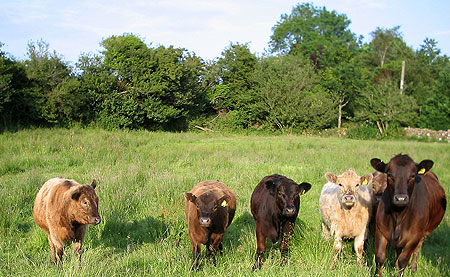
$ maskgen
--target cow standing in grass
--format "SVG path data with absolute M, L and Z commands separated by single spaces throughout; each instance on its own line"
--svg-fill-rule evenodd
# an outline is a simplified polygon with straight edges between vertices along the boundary
M 61 262 L 64 251 L 64 246 L 66 242 L 73 241 L 73 249 L 81 262 L 82 245 L 87 229 L 87 225 L 96 225 L 100 223 L 101 219 L 98 213 L 98 198 L 95 192 L 96 182 L 94 179 L 91 185 L 83 185 L 79 184 L 75 181 L 62 178 L 53 178 L 44 183 L 37 195 L 34 204 L 33 211 L 33 215 L 36 222 L 48 235 L 48 240 L 51 250 L 51 261 L 55 264 Z
M 397 275 L 402 277 L 412 255 L 411 272 L 417 271 L 417 257 L 425 237 L 431 233 L 440 223 L 444 215 L 447 203 L 444 189 L 440 184 L 436 175 L 430 171 L 433 165 L 433 160 L 424 160 L 417 165 L 408 155 L 400 155 L 393 157 L 387 165 L 379 159 L 371 159 L 371 165 L 378 171 L 386 173 L 387 179 L 387 188 L 384 192 L 377 211 L 375 240 L 376 244 L 376 270 L 375 275 L 382 276 L 382 267 L 386 258 L 386 248 L 388 243 L 396 250 L 397 254 L 396 266 L 399 270 Z
M 332 173 L 326 173 L 325 177 L 328 181 L 323 188 L 319 200 L 319 205 L 322 218 L 322 233 L 325 239 L 329 239 L 334 235 L 334 243 L 333 248 L 335 253 L 333 261 L 330 267 L 334 269 L 338 258 L 342 250 L 342 238 L 354 239 L 354 247 L 357 257 L 357 262 L 361 264 L 363 254 L 364 242 L 367 236 L 367 230 L 370 219 L 372 206 L 371 195 L 367 187 L 372 178 L 372 174 L 367 174 L 363 176 L 359 176 L 352 170 L 348 170 L 338 176 Z
M 300 199 L 299 195 L 306 193 L 312 186 L 308 183 L 302 183 L 299 185 L 290 179 L 280 175 L 271 175 L 263 178 L 253 191 L 251 198 L 251 211 L 256 222 L 256 226 L 257 248 L 253 270 L 257 270 L 261 268 L 262 263 L 262 259 L 266 250 L 266 238 L 270 238 L 274 243 L 281 240 L 279 248 L 281 253 L 282 258 L 281 265 L 287 262 L 289 246 L 289 240 L 293 235 L 295 224 L 299 211 Z
M 222 242 L 226 229 L 231 223 L 234 217 L 236 208 L 236 198 L 232 190 L 222 183 L 218 181 L 203 181 L 197 185 L 185 195 L 186 199 L 185 204 L 185 212 L 188 224 L 189 237 L 191 242 L 194 260 L 190 270 L 197 270 L 199 267 L 199 259 L 201 251 L 201 244 L 206 245 L 206 256 L 212 259 L 214 266 L 216 263 L 214 254 L 219 250 L 222 250 Z

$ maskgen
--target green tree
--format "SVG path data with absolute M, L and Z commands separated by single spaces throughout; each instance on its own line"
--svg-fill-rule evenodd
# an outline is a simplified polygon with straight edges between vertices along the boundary
M 366 87 L 361 93 L 361 95 L 358 99 L 358 109 L 356 112 L 357 119 L 361 121 L 367 121 L 371 123 L 376 124 L 381 135 L 386 134 L 392 124 L 407 125 L 411 125 L 413 121 L 417 119 L 416 107 L 416 103 L 413 97 L 401 93 L 396 84 L 391 81 L 385 81 L 374 85 Z
M 262 59 L 254 75 L 255 89 L 263 103 L 260 106 L 264 114 L 265 119 L 272 128 L 279 129 L 284 132 L 293 130 L 316 129 L 325 128 L 330 126 L 332 121 L 336 119 L 335 106 L 327 91 L 319 83 L 319 79 L 312 66 L 300 56 L 291 56 L 270 57 Z
M 346 50 L 352 51 L 358 48 L 358 41 L 354 33 L 352 33 L 348 27 L 351 21 L 344 14 L 339 14 L 335 11 L 329 11 L 324 7 L 320 8 L 316 7 L 309 3 L 304 3 L 294 7 L 290 15 L 283 14 L 278 22 L 272 29 L 273 33 L 270 41 L 271 51 L 275 53 L 299 55 L 303 55 L 311 60 L 315 67 L 319 69 L 323 67 L 333 66 L 348 58 L 348 54 Z
M 62 90 L 53 91 L 64 82 L 68 82 L 71 77 L 71 69 L 67 63 L 63 61 L 62 57 L 55 52 L 51 53 L 49 49 L 49 44 L 42 40 L 35 42 L 30 42 L 28 45 L 28 59 L 24 61 L 27 77 L 33 83 L 32 92 L 33 98 L 35 99 L 34 106 L 34 110 L 39 110 L 39 114 L 38 118 L 44 123 L 62 123 L 57 120 L 64 117 L 64 112 L 59 109 L 55 109 L 55 103 L 52 103 L 52 99 L 55 99 L 55 95 Z
M 255 55 L 251 53 L 247 44 L 230 44 L 222 53 L 222 55 L 217 62 L 218 75 L 216 79 L 216 83 L 213 90 L 209 94 L 209 99 L 215 109 L 221 112 L 229 112 L 237 126 L 246 127 L 256 120 L 256 116 L 257 110 L 255 110 L 255 96 L 252 91 L 252 84 L 251 75 L 254 71 L 258 61 Z
M 121 36 L 113 36 L 106 39 L 102 42 L 104 48 L 102 60 L 92 60 L 93 64 L 98 64 L 98 68 L 90 66 L 86 74 L 91 74 L 83 79 L 89 83 L 94 83 L 90 85 L 92 98 L 96 99 L 99 119 L 102 125 L 111 128 L 117 127 L 159 129 L 181 129 L 185 127 L 187 119 L 202 110 L 205 102 L 200 83 L 200 75 L 204 64 L 201 59 L 183 49 L 159 47 L 150 49 L 140 38 L 130 34 L 125 34 Z M 106 81 L 105 87 L 109 90 L 103 90 L 95 83 L 95 77 L 90 72 L 101 71 L 100 79 Z
M 35 96 L 32 92 L 31 85 L 32 85 L 26 75 L 25 68 L 22 63 L 18 62 L 11 58 L 4 52 L 0 50 L 0 117 L 4 128 L 11 127 L 17 125 L 26 125 L 33 124 L 40 115 L 39 111 L 34 103 L 36 102 Z M 2 45 L 0 42 L 0 49 Z

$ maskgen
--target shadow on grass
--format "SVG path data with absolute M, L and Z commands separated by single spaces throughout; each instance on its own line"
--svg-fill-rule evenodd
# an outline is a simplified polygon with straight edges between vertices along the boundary
M 223 243 L 225 247 L 232 247 L 240 244 L 241 237 L 255 228 L 255 225 L 253 217 L 250 213 L 246 211 L 246 212 L 233 220 L 229 227 L 227 228 L 226 233 L 224 237 Z
M 152 217 L 148 217 L 142 220 L 138 220 L 131 222 L 123 222 L 119 219 L 110 219 L 106 222 L 104 227 L 100 234 L 100 240 L 94 241 L 94 245 L 101 245 L 110 246 L 122 250 L 128 250 L 131 246 L 143 244 L 144 243 L 157 242 L 165 238 L 167 233 L 167 225 L 161 221 Z

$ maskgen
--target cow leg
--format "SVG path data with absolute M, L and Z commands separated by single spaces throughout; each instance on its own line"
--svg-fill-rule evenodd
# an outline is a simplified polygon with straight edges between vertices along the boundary
M 335 238 L 333 248 L 334 255 L 332 264 L 330 265 L 330 269 L 334 269 L 336 268 L 336 264 L 341 252 L 342 248 L 342 239 L 341 235 L 337 232 L 335 234 Z
M 384 264 L 386 257 L 386 249 L 388 242 L 388 241 L 377 229 L 376 232 L 375 242 L 376 244 L 375 257 L 376 267 L 375 276 L 382 276 L 382 268 Z
M 323 222 L 322 223 L 322 235 L 325 240 L 329 240 L 331 238 L 331 234 L 330 230 L 327 225 Z
M 417 258 L 422 246 L 424 239 L 425 238 L 422 238 L 414 251 L 412 256 L 411 269 L 412 272 L 416 272 L 417 270 Z
M 210 256 L 214 265 L 215 267 L 216 265 L 215 253 L 219 250 L 219 249 L 222 244 L 222 242 L 224 234 L 213 234 L 215 233 L 211 234 L 211 239 L 212 243 L 209 247 L 210 251 Z
M 262 264 L 262 259 L 266 250 L 266 237 L 263 233 L 260 226 L 257 225 L 256 228 L 257 245 L 257 249 L 255 257 L 255 262 L 252 268 L 253 271 L 258 270 L 261 268 Z
M 364 248 L 364 244 L 366 233 L 367 232 L 364 232 L 356 237 L 355 236 L 354 245 L 354 249 L 356 253 L 357 257 L 357 262 L 360 264 L 362 264 L 362 260 Z
M 201 251 L 201 248 L 199 243 L 196 243 L 191 240 L 191 244 L 193 253 L 193 260 L 192 267 L 191 265 L 190 271 L 197 270 L 199 269 L 199 265 L 198 264 Z
M 284 265 L 288 262 L 289 248 L 289 242 L 294 233 L 295 222 L 286 221 L 282 228 L 282 240 L 279 247 L 281 254 L 281 260 L 280 265 Z
M 419 245 L 420 241 L 416 243 L 411 243 L 406 245 L 398 256 L 396 261 L 396 265 L 399 270 L 398 275 L 398 277 L 402 277 L 404 273 L 404 271 L 408 264 L 411 256 L 416 249 Z
M 79 262 L 81 262 L 82 250 L 82 245 L 83 241 L 86 231 L 86 226 L 82 225 L 84 226 L 79 227 L 75 232 L 75 239 L 73 243 L 73 249 L 78 258 Z
M 53 264 L 58 264 L 62 262 L 62 259 L 64 251 L 64 243 L 62 242 L 58 239 L 50 235 L 48 237 L 49 244 L 51 249 L 51 260 Z

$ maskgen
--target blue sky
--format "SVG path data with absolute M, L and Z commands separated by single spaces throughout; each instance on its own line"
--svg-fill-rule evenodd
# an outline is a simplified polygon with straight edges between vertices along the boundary
M 193 52 L 204 59 L 212 59 L 220 56 L 225 47 L 231 42 L 248 43 L 252 52 L 258 54 L 267 49 L 273 27 L 284 13 L 289 14 L 298 1 L 282 0 L 273 1 L 233 0 L 226 1 L 204 0 L 153 0 L 148 1 L 140 0 L 71 0 L 0 0 L 0 42 L 4 43 L 2 50 L 19 59 L 26 59 L 27 42 L 42 39 L 50 43 L 50 49 L 62 55 L 66 61 L 76 62 L 81 53 L 99 53 L 102 49 L 99 42 L 111 36 L 132 33 L 138 35 L 148 44 L 181 47 Z M 443 54 L 450 55 L 450 0 L 330 0 L 328 1 L 311 1 L 316 6 L 324 6 L 329 10 L 335 10 L 341 14 L 345 14 L 352 22 L 350 26 L 351 31 L 365 37 L 365 42 L 370 40 L 370 33 L 377 27 L 390 28 L 397 25 L 401 26 L 400 30 L 406 43 L 414 49 L 418 49 L 426 37 L 436 39 Z

